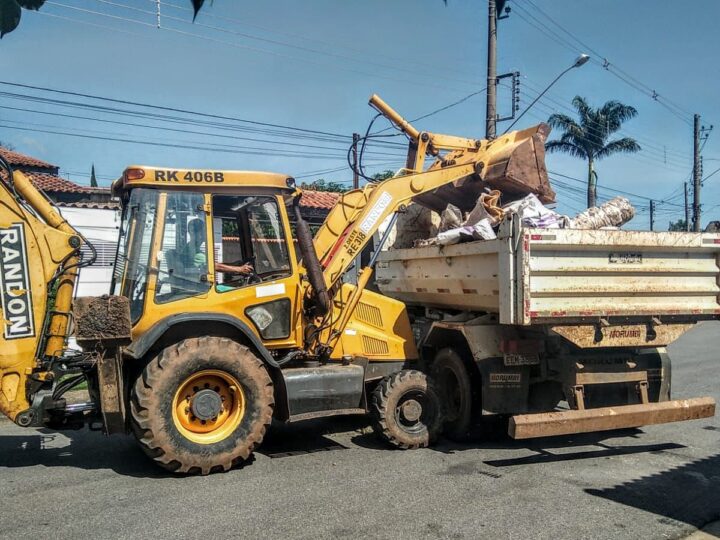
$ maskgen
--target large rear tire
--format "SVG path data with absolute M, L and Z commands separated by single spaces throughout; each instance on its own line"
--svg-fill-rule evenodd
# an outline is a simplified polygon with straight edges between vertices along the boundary
M 382 438 L 394 446 L 403 449 L 412 449 L 429 446 L 436 440 L 442 429 L 442 414 L 439 400 L 432 384 L 424 373 L 414 370 L 402 370 L 383 379 L 377 386 L 372 394 L 371 409 L 374 430 Z
M 205 475 L 217 471 L 226 471 L 249 458 L 254 449 L 260 444 L 271 421 L 274 403 L 272 380 L 262 362 L 245 346 L 226 338 L 204 337 L 187 339 L 166 348 L 147 365 L 133 387 L 131 394 L 131 414 L 133 431 L 143 450 L 160 466 L 173 472 Z
M 451 440 L 463 442 L 472 438 L 475 404 L 477 400 L 472 380 L 465 363 L 457 352 L 451 348 L 444 348 L 437 353 L 430 370 L 443 406 L 445 418 L 443 434 Z

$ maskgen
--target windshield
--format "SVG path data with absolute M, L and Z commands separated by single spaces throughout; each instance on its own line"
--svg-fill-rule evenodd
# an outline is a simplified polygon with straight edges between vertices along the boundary
M 131 194 L 129 201 L 125 208 L 123 217 L 112 285 L 113 294 L 125 296 L 130 300 L 131 319 L 134 324 L 141 316 L 145 299 L 151 251 L 153 233 L 156 216 L 158 192 L 154 190 L 142 189 L 134 189 Z

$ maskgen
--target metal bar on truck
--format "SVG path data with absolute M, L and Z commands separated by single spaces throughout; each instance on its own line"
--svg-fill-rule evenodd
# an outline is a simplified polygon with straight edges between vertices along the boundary
M 574 410 L 517 415 L 511 417 L 508 432 L 512 438 L 521 439 L 582 433 L 638 427 L 649 425 L 705 418 L 714 416 L 716 404 L 712 397 L 702 397 L 645 404 L 629 405 L 580 410 Z

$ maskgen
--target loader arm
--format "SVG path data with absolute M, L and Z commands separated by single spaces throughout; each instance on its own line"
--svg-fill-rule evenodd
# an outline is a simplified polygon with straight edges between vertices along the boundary
M 471 209 L 484 187 L 499 187 L 512 193 L 513 185 L 518 192 L 534 191 L 545 201 L 554 200 L 554 194 L 549 187 L 544 162 L 544 142 L 549 130 L 542 124 L 525 130 L 512 132 L 492 141 L 470 139 L 417 131 L 375 94 L 369 102 L 410 138 L 407 166 L 396 176 L 379 183 L 368 183 L 364 187 L 345 193 L 339 200 L 314 238 L 314 244 L 328 290 L 332 290 L 387 217 L 401 210 L 412 201 L 441 212 L 450 201 L 457 204 L 463 211 Z M 435 156 L 435 161 L 427 170 L 423 170 L 426 155 Z M 442 187 L 452 187 L 445 193 Z
M 0 338 L 0 411 L 22 426 L 32 423 L 31 400 L 35 390 L 51 382 L 52 374 L 47 367 L 52 360 L 60 357 L 66 346 L 73 292 L 78 270 L 81 235 L 67 223 L 48 200 L 23 173 L 11 169 L 8 164 L 2 161 L 0 175 L 0 281 L 2 305 L 2 334 Z

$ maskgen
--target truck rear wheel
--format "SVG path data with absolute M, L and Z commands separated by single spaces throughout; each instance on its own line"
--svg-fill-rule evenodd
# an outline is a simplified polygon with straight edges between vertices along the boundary
M 157 463 L 164 468 L 177 473 L 199 473 L 204 475 L 217 471 L 227 471 L 234 465 L 246 460 L 261 442 L 271 421 L 274 402 L 272 381 L 261 361 L 246 347 L 229 339 L 214 337 L 186 339 L 165 349 L 147 365 L 133 387 L 131 397 L 131 410 L 133 431 L 143 450 Z
M 404 449 L 412 449 L 428 446 L 436 440 L 442 430 L 442 417 L 440 403 L 434 388 L 424 373 L 414 370 L 402 370 L 383 379 L 377 386 L 372 395 L 371 409 L 374 431 L 392 445 Z
M 471 438 L 471 432 L 473 425 L 473 413 L 475 398 L 471 377 L 465 364 L 457 352 L 451 348 L 444 348 L 437 353 L 430 370 L 443 406 L 444 420 L 443 434 L 451 440 L 460 441 L 465 441 Z

